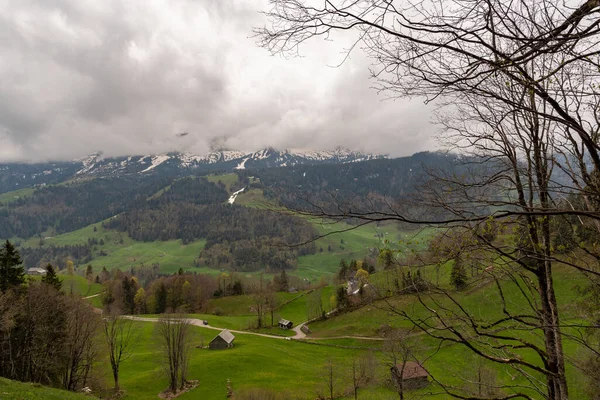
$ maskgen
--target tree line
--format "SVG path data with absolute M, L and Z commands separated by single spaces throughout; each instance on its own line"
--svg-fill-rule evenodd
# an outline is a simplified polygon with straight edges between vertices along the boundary
M 144 203 L 147 198 L 168 184 L 169 178 L 132 176 L 119 178 L 101 178 L 65 185 L 49 186 L 35 190 L 30 196 L 19 199 L 0 208 L 0 237 L 14 237 L 27 238 L 36 237 L 48 231 L 52 231 L 58 234 L 73 231 L 113 216 Z

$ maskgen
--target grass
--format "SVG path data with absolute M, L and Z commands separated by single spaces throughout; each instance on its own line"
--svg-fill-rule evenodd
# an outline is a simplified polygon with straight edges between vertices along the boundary
M 289 393 L 289 398 L 310 399 L 315 398 L 315 388 L 324 385 L 322 365 L 329 359 L 335 360 L 340 374 L 348 375 L 347 367 L 353 356 L 366 353 L 360 350 L 351 350 L 255 336 L 251 335 L 237 334 L 234 349 L 217 351 L 195 348 L 191 350 L 190 364 L 188 378 L 199 380 L 199 386 L 188 393 L 182 395 L 180 399 L 194 399 L 201 398 L 207 400 L 224 398 L 228 378 L 235 392 L 251 388 L 269 388 L 281 393 Z M 126 393 L 125 399 L 155 399 L 158 393 L 165 389 L 167 385 L 166 379 L 162 376 L 157 361 L 161 357 L 153 338 L 153 323 L 140 323 L 140 335 L 137 346 L 131 358 L 122 363 L 121 384 Z M 195 345 L 205 344 L 214 336 L 215 331 L 193 326 Z M 388 395 L 394 392 L 387 391 Z
M 181 268 L 198 272 L 217 274 L 219 270 L 195 267 L 194 261 L 205 244 L 205 240 L 200 240 L 184 245 L 178 240 L 147 242 L 141 242 L 133 240 L 125 233 L 104 229 L 101 223 L 96 223 L 75 231 L 44 239 L 44 246 L 60 246 L 82 244 L 88 243 L 88 239 L 95 239 L 105 245 L 93 245 L 93 258 L 89 263 L 97 274 L 104 267 L 110 270 L 116 268 L 126 270 L 133 266 L 159 264 L 161 271 L 168 273 L 175 273 Z M 39 239 L 31 239 L 24 242 L 23 247 L 39 247 Z
M 4 400 L 79 400 L 96 398 L 91 396 L 87 395 L 70 392 L 63 390 L 46 387 L 38 384 L 30 383 L 26 383 L 0 378 L 0 398 Z
M 421 251 L 427 247 L 428 241 L 435 231 L 431 228 L 415 231 L 405 231 L 399 228 L 397 224 L 387 224 L 379 226 L 372 224 L 354 228 L 354 227 L 345 223 L 327 223 L 323 224 L 313 221 L 316 225 L 320 235 L 329 235 L 316 240 L 317 254 L 302 256 L 298 258 L 298 268 L 293 274 L 312 281 L 317 280 L 323 275 L 332 277 L 337 273 L 340 260 L 362 259 L 367 256 L 377 256 L 381 248 L 389 248 L 404 252 Z
M 212 314 L 217 309 L 229 318 L 234 317 L 240 317 L 249 318 L 243 320 L 246 325 L 241 328 L 231 328 L 234 329 L 245 329 L 249 326 L 247 322 L 253 323 L 256 319 L 256 314 L 254 311 L 254 301 L 252 295 L 241 295 L 237 296 L 229 296 L 211 300 L 208 305 L 206 318 L 198 318 L 203 319 L 208 319 L 210 324 L 216 326 L 222 326 L 212 322 L 211 319 L 218 318 Z M 291 293 L 281 292 L 275 293 L 278 306 L 274 313 L 274 317 L 275 325 L 280 318 L 288 319 L 296 324 L 304 322 L 308 319 L 307 312 L 307 301 L 309 297 L 306 292 Z M 320 289 L 321 295 L 321 300 L 324 310 L 327 312 L 331 310 L 330 298 L 334 293 L 335 288 L 330 285 Z M 270 324 L 270 312 L 264 317 Z
M 228 173 L 230 174 L 207 175 L 206 178 L 208 181 L 217 184 L 220 182 L 224 184 L 226 189 L 230 193 L 234 192 L 233 187 L 238 181 L 238 175 L 234 173 Z
M 309 326 L 316 337 L 331 337 L 347 335 L 366 336 L 379 336 L 378 330 L 385 324 L 395 328 L 408 328 L 411 323 L 402 319 L 392 312 L 392 308 L 403 310 L 415 317 L 425 318 L 431 314 L 418 302 L 416 297 L 411 295 L 404 295 L 374 302 L 351 312 L 345 313 L 330 319 L 314 323 Z M 503 317 L 500 295 L 492 283 L 475 278 L 472 285 L 463 291 L 453 293 L 453 297 L 469 312 L 486 320 Z M 554 282 L 556 294 L 563 321 L 578 318 L 576 304 L 579 299 L 576 288 L 585 285 L 586 278 L 581 274 L 568 267 L 554 266 Z M 529 312 L 516 284 L 503 280 L 501 285 L 508 303 L 508 310 L 513 313 Z M 371 277 L 372 281 L 385 281 L 386 274 L 394 275 L 394 271 L 379 272 Z M 442 267 L 441 276 L 448 276 L 451 267 L 449 264 Z M 435 295 L 436 300 L 446 304 L 447 300 Z M 446 280 L 446 285 L 449 289 L 449 280 Z M 440 307 L 431 305 L 436 309 Z
M 0 194 L 0 205 L 6 205 L 19 199 L 31 196 L 35 190 L 34 188 L 24 188 L 13 191 L 7 192 Z
M 199 387 L 179 397 L 183 399 L 222 399 L 225 395 L 228 379 L 234 392 L 258 388 L 269 389 L 280 394 L 287 399 L 314 399 L 317 392 L 322 391 L 327 382 L 324 365 L 330 359 L 334 364 L 336 394 L 349 393 L 351 378 L 351 359 L 369 354 L 377 360 L 375 371 L 376 380 L 373 386 L 360 390 L 359 397 L 377 400 L 398 398 L 396 393 L 386 385 L 389 358 L 379 350 L 381 342 L 351 339 L 334 339 L 312 343 L 266 338 L 245 334 L 236 334 L 234 349 L 217 351 L 195 348 L 191 350 L 188 379 L 199 380 Z M 140 335 L 133 355 L 121 365 L 121 383 L 128 399 L 154 399 L 158 393 L 166 388 L 167 383 L 157 362 L 161 358 L 153 334 L 154 323 L 139 323 Z M 445 344 L 440 347 L 436 341 L 422 335 L 413 338 L 415 357 L 424 361 L 427 369 L 436 376 L 443 377 L 446 383 L 462 386 L 476 374 L 475 359 L 470 351 L 461 346 Z M 494 369 L 499 381 L 508 384 L 528 384 L 525 380 L 517 375 L 513 380 L 511 369 L 490 365 Z M 205 345 L 217 332 L 199 327 L 193 327 L 195 345 Z M 408 392 L 409 396 L 422 396 L 437 389 L 432 385 L 424 390 Z M 572 385 L 574 398 L 585 399 L 577 382 Z M 355 349 L 346 347 L 363 347 L 369 349 Z M 444 399 L 444 395 L 433 398 Z M 339 398 L 350 399 L 349 395 Z
M 241 205 L 253 208 L 263 209 L 268 208 L 268 203 L 263 194 L 263 190 L 254 188 L 245 191 L 237 196 L 235 203 Z
M 95 240 L 99 243 L 93 246 L 92 259 L 89 263 L 97 274 L 104 266 L 109 270 L 117 268 L 125 270 L 134 266 L 159 264 L 161 272 L 175 273 L 180 269 L 214 275 L 220 274 L 221 270 L 205 267 L 195 267 L 194 262 L 205 245 L 205 240 L 201 239 L 185 245 L 179 240 L 141 242 L 131 239 L 126 233 L 104 229 L 99 222 L 71 232 L 54 236 L 50 233 L 42 240 L 33 237 L 23 242 L 23 247 L 56 246 L 87 244 L 89 240 Z M 320 235 L 328 235 L 318 239 L 315 243 L 317 250 L 315 254 L 298 257 L 298 268 L 288 274 L 316 283 L 323 277 L 330 281 L 337 272 L 340 260 L 361 259 L 367 256 L 376 256 L 380 248 L 388 247 L 393 249 L 405 251 L 418 251 L 425 248 L 429 239 L 433 233 L 432 229 L 416 231 L 402 231 L 396 224 L 370 225 L 356 227 L 343 223 L 328 223 L 321 220 L 312 220 Z M 236 202 L 251 207 L 265 207 L 264 198 L 260 189 L 252 189 L 238 196 Z M 207 179 L 214 182 L 220 181 L 231 191 L 239 177 L 233 173 L 221 175 L 208 175 Z M 153 196 L 158 196 L 169 188 L 165 187 Z M 245 275 L 251 277 L 261 273 L 257 271 Z
M 159 264 L 161 272 L 170 273 L 175 273 L 181 268 L 185 271 L 191 270 L 200 272 L 200 269 L 196 268 L 193 263 L 196 258 L 205 244 L 205 240 L 197 240 L 184 246 L 179 240 L 171 240 L 162 242 L 137 242 L 133 241 L 128 244 L 121 246 L 110 246 L 104 249 L 107 255 L 95 257 L 90 263 L 96 271 L 100 270 L 104 265 L 109 269 L 118 268 L 122 270 L 141 265 L 150 266 L 154 264 Z M 201 272 L 212 272 L 216 274 L 217 270 L 210 270 L 206 268 Z
M 92 282 L 90 283 L 85 277 L 74 275 L 59 274 L 59 278 L 62 282 L 62 291 L 66 293 L 71 293 L 80 295 L 84 297 L 95 295 L 103 291 L 104 287 L 100 284 Z M 29 279 L 33 281 L 40 281 L 42 277 L 38 276 L 28 276 Z

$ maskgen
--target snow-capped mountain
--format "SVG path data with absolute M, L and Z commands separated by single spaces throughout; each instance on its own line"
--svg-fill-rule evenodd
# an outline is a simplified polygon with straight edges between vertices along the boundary
M 38 185 L 57 183 L 70 179 L 80 179 L 88 177 L 112 177 L 131 174 L 155 174 L 184 175 L 215 171 L 231 171 L 243 169 L 251 169 L 293 166 L 357 162 L 387 157 L 382 155 L 369 154 L 340 148 L 332 150 L 278 150 L 271 147 L 249 153 L 230 150 L 217 150 L 205 155 L 198 155 L 187 153 L 170 153 L 151 155 L 141 155 L 121 157 L 104 157 L 100 152 L 69 162 L 30 164 L 0 164 L 0 192 Z
M 292 166 L 298 165 L 355 162 L 385 157 L 380 155 L 367 154 L 360 152 L 343 149 L 302 151 L 286 150 L 280 151 L 273 148 L 266 148 L 255 152 L 249 153 L 228 150 L 214 151 L 206 155 L 197 155 L 186 153 L 171 153 L 141 156 L 132 156 L 116 158 L 102 158 L 98 153 L 77 161 L 82 162 L 82 168 L 77 171 L 77 175 L 97 175 L 108 176 L 125 173 L 151 173 L 160 170 L 175 170 L 202 169 L 232 171 L 237 169 L 266 168 Z

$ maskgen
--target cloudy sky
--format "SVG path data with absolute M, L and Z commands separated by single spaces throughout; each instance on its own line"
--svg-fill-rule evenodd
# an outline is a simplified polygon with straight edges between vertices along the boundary
M 212 138 L 225 137 L 227 147 L 240 150 L 254 150 L 267 146 L 279 148 L 332 148 L 337 146 L 401 156 L 433 147 L 429 111 L 419 99 L 384 101 L 370 87 L 368 62 L 359 51 L 339 67 L 346 38 L 329 41 L 318 40 L 303 48 L 303 58 L 283 59 L 255 46 L 251 31 L 253 27 L 266 24 L 258 11 L 267 9 L 267 0 L 0 0 L 0 161 L 69 159 L 100 151 L 107 155 L 146 154 L 177 150 L 202 154 L 208 151 Z M 176 135 L 182 132 L 189 132 L 184 138 Z

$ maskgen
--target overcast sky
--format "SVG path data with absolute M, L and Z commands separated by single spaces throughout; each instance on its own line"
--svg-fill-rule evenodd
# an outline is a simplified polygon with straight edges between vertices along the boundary
M 419 99 L 386 101 L 370 89 L 368 62 L 359 51 L 338 68 L 332 67 L 342 62 L 343 38 L 330 42 L 319 40 L 302 49 L 303 58 L 289 59 L 270 56 L 266 50 L 256 47 L 251 30 L 266 23 L 257 11 L 266 10 L 267 0 L 0 0 L 0 161 L 32 161 L 70 159 L 98 151 L 110 156 L 157 153 L 176 150 L 205 154 L 213 137 L 225 137 L 227 147 L 240 150 L 255 150 L 263 147 L 328 149 L 338 146 L 399 156 L 434 147 L 429 111 Z M 189 132 L 184 138 L 176 135 L 182 132 Z

